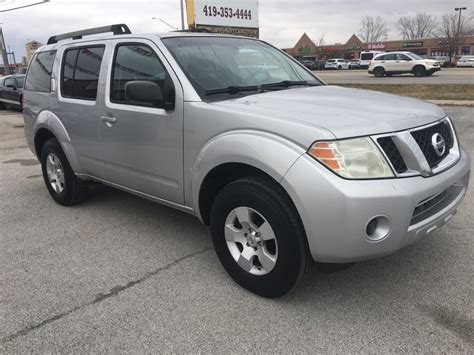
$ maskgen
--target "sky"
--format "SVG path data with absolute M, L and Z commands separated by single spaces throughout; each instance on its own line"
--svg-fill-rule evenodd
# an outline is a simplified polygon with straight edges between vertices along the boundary
M 445 12 L 454 12 L 454 7 L 467 6 L 471 17 L 474 13 L 474 0 L 300 0 L 259 0 L 259 16 L 260 38 L 282 48 L 292 47 L 305 31 L 313 40 L 325 34 L 325 44 L 345 43 L 352 34 L 359 32 L 361 18 L 367 15 L 384 17 L 390 28 L 388 39 L 399 39 L 395 24 L 399 17 L 413 15 L 417 12 L 426 12 L 438 17 Z M 52 0 L 48 3 L 23 9 L 0 13 L 0 21 L 7 45 L 14 51 L 18 63 L 25 54 L 25 44 L 29 39 L 45 43 L 50 36 L 57 34 L 115 23 L 126 23 L 134 33 L 167 32 L 171 29 L 164 24 L 151 18 L 158 17 L 175 26 L 180 26 L 180 13 L 179 0 Z M 0 0 L 0 11 L 14 6 L 37 2 L 39 0 Z M 226 0 L 235 6 L 239 0 Z

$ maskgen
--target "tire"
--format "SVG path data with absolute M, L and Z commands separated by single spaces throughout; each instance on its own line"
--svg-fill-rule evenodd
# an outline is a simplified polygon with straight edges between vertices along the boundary
M 43 178 L 47 188 L 52 198 L 59 204 L 65 206 L 70 206 L 81 202 L 85 199 L 87 191 L 87 187 L 86 183 L 77 178 L 69 164 L 65 155 L 61 147 L 56 139 L 50 139 L 44 144 L 41 155 L 41 161 Z
M 6 109 L 6 105 L 2 102 L 0 102 L 0 110 L 5 110 Z
M 375 68 L 373 72 L 374 72 L 375 77 L 384 77 L 385 73 L 385 72 L 384 68 L 380 67 L 376 67 L 378 68 Z
M 274 298 L 282 296 L 294 288 L 301 280 L 310 267 L 312 259 L 309 254 L 305 232 L 295 208 L 284 190 L 278 184 L 267 178 L 255 177 L 250 177 L 235 181 L 224 187 L 217 196 L 212 206 L 210 228 L 214 246 L 219 259 L 227 272 L 242 287 L 263 297 Z M 265 240 L 256 241 L 261 235 Z M 240 264 L 236 260 L 243 260 Z
M 416 77 L 424 77 L 426 74 L 426 68 L 422 66 L 418 65 L 413 69 L 413 73 L 415 76 Z
M 340 66 L 338 66 L 337 70 L 341 70 L 343 68 Z

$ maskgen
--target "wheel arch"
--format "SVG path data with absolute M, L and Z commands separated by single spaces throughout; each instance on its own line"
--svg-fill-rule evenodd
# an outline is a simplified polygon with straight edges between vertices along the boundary
M 192 170 L 192 179 L 191 196 L 196 215 L 205 223 L 209 223 L 210 208 L 218 192 L 229 183 L 241 178 L 251 176 L 262 176 L 270 179 L 279 185 L 286 173 L 300 156 L 305 153 L 305 149 L 285 139 L 262 132 L 240 132 L 231 134 L 226 134 L 210 143 L 200 152 Z
M 56 115 L 49 111 L 43 111 L 38 115 L 33 127 L 34 134 L 33 139 L 35 152 L 37 157 L 40 158 L 43 145 L 49 138 L 54 138 L 58 141 L 66 156 L 70 165 L 74 172 L 80 172 L 81 168 L 79 162 L 78 157 L 71 141 L 69 134 L 61 121 Z

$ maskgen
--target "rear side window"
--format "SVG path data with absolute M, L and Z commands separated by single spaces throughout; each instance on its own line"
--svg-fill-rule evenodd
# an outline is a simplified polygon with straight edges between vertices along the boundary
M 371 60 L 373 57 L 373 53 L 362 53 L 361 56 L 361 58 L 359 59 L 364 60 Z
M 63 62 L 61 80 L 61 93 L 63 97 L 95 101 L 97 94 L 98 82 L 101 64 L 105 47 L 103 46 L 94 46 L 96 47 L 78 48 L 70 49 L 65 52 Z
M 167 72 L 159 59 L 153 50 L 145 44 L 122 44 L 117 46 L 114 61 L 111 82 L 111 92 L 110 99 L 112 102 L 131 105 L 146 106 L 163 108 L 163 103 L 158 103 L 154 105 L 130 101 L 126 98 L 125 91 L 125 86 L 128 82 L 138 80 L 152 81 L 159 85 L 163 93 L 164 91 L 164 83 L 167 76 Z
M 56 53 L 56 51 L 46 51 L 37 54 L 34 56 L 30 64 L 26 81 L 25 86 L 25 90 L 31 91 L 42 92 L 50 92 L 51 78 L 52 70 Z

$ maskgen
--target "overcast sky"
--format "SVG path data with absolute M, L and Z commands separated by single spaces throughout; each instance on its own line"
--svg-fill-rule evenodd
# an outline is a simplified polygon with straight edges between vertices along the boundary
M 352 33 L 358 33 L 361 19 L 366 15 L 383 16 L 392 29 L 388 38 L 393 39 L 399 38 L 394 24 L 400 16 L 412 15 L 418 11 L 425 12 L 438 16 L 445 12 L 454 12 L 454 7 L 467 6 L 471 12 L 474 8 L 474 0 L 297 0 L 259 0 L 259 21 L 261 38 L 283 48 L 292 47 L 304 31 L 313 39 L 324 33 L 327 45 L 338 42 L 345 43 Z M 127 23 L 133 32 L 166 32 L 170 29 L 162 23 L 151 19 L 153 17 L 159 17 L 176 26 L 180 26 L 179 0 L 51 0 L 50 3 L 14 11 L 0 13 L 0 20 L 3 24 L 3 30 L 7 45 L 14 51 L 18 62 L 25 53 L 24 43 L 30 39 L 45 42 L 49 36 L 80 29 L 114 23 Z M 0 10 L 13 7 L 12 3 L 22 4 L 35 2 L 38 0 L 0 0 Z M 238 4 L 238 0 L 233 1 Z

